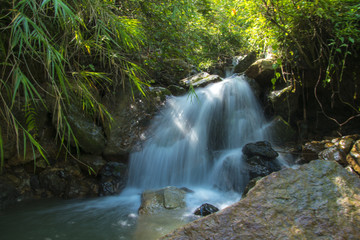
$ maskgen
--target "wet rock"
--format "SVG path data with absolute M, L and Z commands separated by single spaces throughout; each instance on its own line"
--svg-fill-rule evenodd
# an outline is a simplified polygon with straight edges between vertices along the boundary
M 268 175 L 273 172 L 278 171 L 282 168 L 280 166 L 274 159 L 273 161 L 269 161 L 269 160 L 263 157 L 259 156 L 253 156 L 253 157 L 246 159 L 248 173 L 249 175 L 249 180 L 251 180 L 258 177 L 263 177 Z
M 194 87 L 204 87 L 209 84 L 212 83 L 218 82 L 222 80 L 222 78 L 217 75 L 211 75 L 205 72 L 200 72 L 202 73 L 199 73 L 190 77 L 183 79 L 180 81 L 180 85 L 188 87 L 192 85 Z
M 149 122 L 157 108 L 151 103 L 155 103 L 157 101 L 147 101 L 139 99 L 134 100 L 126 94 L 120 94 L 112 99 L 108 99 L 104 104 L 112 115 L 113 121 L 106 122 L 104 126 L 107 139 L 107 143 L 102 156 L 108 161 L 120 161 L 127 164 L 129 154 L 141 140 L 141 136 L 147 127 Z
M 317 160 L 301 166 L 297 169 L 286 169 L 272 174 L 263 178 L 248 192 L 247 196 L 235 204 L 219 212 L 197 220 L 161 238 L 162 239 L 289 239 L 360 239 L 359 224 L 360 218 L 360 181 L 359 177 L 346 171 L 343 167 L 332 161 Z
M 41 173 L 39 179 L 41 187 L 50 191 L 56 196 L 58 196 L 62 197 L 64 194 L 67 185 L 66 180 L 67 174 L 64 169 L 58 168 L 53 168 L 45 170 Z
M 276 116 L 270 123 L 268 129 L 272 137 L 272 142 L 277 143 L 275 144 L 282 145 L 291 142 L 295 142 L 297 138 L 297 134 L 295 130 L 280 116 Z
M 84 152 L 93 154 L 98 155 L 104 151 L 106 142 L 102 128 L 94 123 L 93 120 L 84 115 L 81 110 L 77 109 L 73 106 L 69 108 L 68 119 L 70 125 L 78 141 L 79 146 Z
M 219 211 L 220 210 L 216 207 L 210 204 L 206 203 L 204 204 L 203 204 L 194 211 L 194 213 L 195 215 L 206 216 Z
M 53 196 L 69 199 L 77 198 L 92 197 L 97 196 L 98 192 L 97 188 L 93 186 L 95 180 L 90 178 L 83 176 L 80 169 L 74 166 L 57 167 L 49 168 L 40 173 L 39 180 L 40 187 L 44 190 L 42 194 L 49 196 L 50 193 Z M 39 189 L 34 189 L 35 191 L 40 192 Z M 35 184 L 34 179 L 32 184 Z M 36 185 L 31 185 L 33 187 Z
M 105 196 L 118 194 L 124 189 L 126 185 L 127 175 L 127 165 L 123 164 L 124 163 L 112 162 L 108 162 L 102 169 L 99 173 L 100 177 L 99 191 L 101 196 Z
M 234 69 L 234 73 L 241 73 L 247 70 L 250 66 L 252 64 L 256 61 L 256 53 L 254 52 L 252 52 L 248 54 L 248 55 L 236 57 L 237 59 L 237 63 Z
M 351 149 L 349 154 L 347 155 L 346 160 L 348 163 L 354 170 L 356 172 L 359 174 L 360 174 L 360 140 L 357 140 Z
M 142 193 L 141 198 L 141 205 L 139 209 L 139 215 L 147 215 L 160 213 L 162 211 L 168 209 L 174 209 L 181 208 L 185 207 L 185 196 L 186 192 L 184 190 L 171 186 L 158 190 L 153 191 L 153 190 L 146 191 Z
M 253 157 L 254 156 L 259 156 L 269 160 L 273 159 L 277 157 L 278 157 L 278 153 L 272 149 L 271 145 L 269 142 L 265 141 L 258 141 L 260 142 L 253 143 L 249 143 L 244 146 L 242 150 L 243 153 L 249 158 Z
M 99 172 L 103 167 L 106 163 L 106 161 L 101 157 L 103 156 L 89 155 L 85 154 L 80 156 L 80 162 L 84 164 L 80 164 L 80 167 L 87 173 L 98 175 Z M 88 168 L 90 167 L 91 169 Z

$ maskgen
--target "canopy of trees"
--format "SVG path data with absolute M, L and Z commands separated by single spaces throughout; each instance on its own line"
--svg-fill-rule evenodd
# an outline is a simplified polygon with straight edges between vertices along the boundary
M 292 70 L 291 77 L 300 82 L 304 82 L 300 75 L 301 69 L 312 69 L 318 72 L 323 85 L 328 86 L 347 105 L 352 109 L 354 115 L 359 114 L 358 81 L 351 82 L 355 90 L 345 96 L 340 91 L 340 86 L 344 80 L 344 72 L 350 59 L 357 59 L 360 48 L 360 3 L 356 0 L 173 0 L 164 1 L 156 0 L 32 0 L 10 1 L 0 0 L 0 27 L 1 31 L 0 40 L 0 143 L 1 165 L 4 164 L 3 140 L 10 135 L 15 135 L 23 144 L 27 143 L 46 157 L 36 137 L 36 114 L 38 109 L 44 108 L 51 112 L 57 127 L 57 134 L 60 144 L 65 148 L 71 137 L 76 143 L 76 138 L 67 120 L 66 113 L 71 103 L 79 106 L 97 122 L 111 117 L 100 101 L 101 95 L 114 93 L 120 86 L 132 91 L 135 97 L 138 92 L 146 96 L 146 86 L 157 83 L 158 79 L 155 74 L 181 67 L 167 64 L 169 60 L 180 60 L 200 70 L 205 70 L 237 54 L 245 54 L 250 51 L 255 51 L 260 55 L 271 50 L 278 59 L 278 65 L 282 66 L 283 72 Z

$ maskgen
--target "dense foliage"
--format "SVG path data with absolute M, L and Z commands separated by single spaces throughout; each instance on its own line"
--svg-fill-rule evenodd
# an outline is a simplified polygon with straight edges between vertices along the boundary
M 318 71 L 319 79 L 352 110 L 352 116 L 359 114 L 358 83 L 354 79 L 352 91 L 346 94 L 340 91 L 348 58 L 359 59 L 357 54 L 360 49 L 360 4 L 355 0 L 173 0 L 166 1 L 154 0 L 126 0 L 122 1 L 108 0 L 32 0 L 10 1 L 0 0 L 1 8 L 0 26 L 1 30 L 0 45 L 1 68 L 0 83 L 0 143 L 1 165 L 4 164 L 4 143 L 9 136 L 16 136 L 17 142 L 26 146 L 27 143 L 47 158 L 36 136 L 36 115 L 40 108 L 50 112 L 57 129 L 57 134 L 60 144 L 66 149 L 71 141 L 76 142 L 76 138 L 68 122 L 66 113 L 71 105 L 76 105 L 97 122 L 111 117 L 101 103 L 101 96 L 118 90 L 119 86 L 145 94 L 148 83 L 164 84 L 163 79 L 181 77 L 181 73 L 187 75 L 193 69 L 209 69 L 235 55 L 255 51 L 260 55 L 271 51 L 277 58 L 282 70 L 282 76 L 306 84 L 300 73 L 302 69 L 312 69 Z

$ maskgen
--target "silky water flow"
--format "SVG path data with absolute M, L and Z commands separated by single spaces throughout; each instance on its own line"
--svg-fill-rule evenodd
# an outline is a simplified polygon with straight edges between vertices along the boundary
M 244 76 L 235 76 L 227 78 L 220 82 L 211 84 L 204 88 L 197 89 L 195 94 L 168 98 L 166 105 L 152 121 L 150 128 L 144 133 L 141 151 L 133 152 L 130 157 L 129 178 L 127 188 L 118 196 L 106 197 L 82 201 L 70 201 L 48 200 L 25 203 L 0 212 L 0 231 L 2 240 L 27 239 L 53 240 L 58 239 L 100 240 L 131 239 L 155 239 L 177 227 L 197 218 L 192 212 L 203 203 L 209 203 L 221 209 L 239 200 L 242 192 L 248 181 L 248 173 L 244 167 L 241 148 L 247 143 L 262 140 L 271 140 L 266 130 L 266 124 L 260 107 Z M 186 194 L 186 209 L 171 211 L 160 216 L 138 216 L 137 211 L 140 205 L 140 195 L 143 190 L 163 188 L 167 186 L 187 187 L 194 192 Z

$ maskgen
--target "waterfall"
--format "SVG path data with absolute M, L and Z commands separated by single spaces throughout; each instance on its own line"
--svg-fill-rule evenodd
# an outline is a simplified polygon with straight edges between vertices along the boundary
M 261 109 L 244 76 L 236 76 L 227 78 L 220 82 L 211 84 L 204 88 L 196 89 L 196 96 L 188 95 L 170 98 L 161 112 L 153 119 L 141 151 L 132 153 L 130 157 L 130 165 L 128 186 L 145 189 L 162 187 L 171 185 L 176 186 L 185 186 L 204 185 L 215 186 L 223 190 L 243 190 L 248 180 L 248 173 L 244 170 L 241 150 L 245 143 L 269 139 L 265 126 L 265 121 Z

